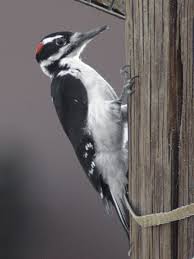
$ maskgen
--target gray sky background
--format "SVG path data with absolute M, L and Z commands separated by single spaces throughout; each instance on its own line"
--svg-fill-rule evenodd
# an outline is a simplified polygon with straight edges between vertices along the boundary
M 64 133 L 56 115 L 50 96 L 50 80 L 41 71 L 34 57 L 34 49 L 39 40 L 46 34 L 61 30 L 84 31 L 106 24 L 110 25 L 111 29 L 100 36 L 88 46 L 83 56 L 84 61 L 92 66 L 109 81 L 119 94 L 122 84 L 119 72 L 121 66 L 125 63 L 124 48 L 124 21 L 71 0 L 52 0 L 29 1 L 20 0 L 14 1 L 8 0 L 0 2 L 0 27 L 1 31 L 0 46 L 0 66 L 1 70 L 0 85 L 1 89 L 0 100 L 0 160 L 1 171 L 0 190 L 3 202 L 1 208 L 2 212 L 0 242 L 0 257 L 10 259 L 15 258 L 24 259 L 22 258 L 90 259 L 127 258 L 128 242 L 115 214 L 108 216 L 97 194 L 90 185 L 83 172 Z M 1 170 L 6 162 L 10 168 Z

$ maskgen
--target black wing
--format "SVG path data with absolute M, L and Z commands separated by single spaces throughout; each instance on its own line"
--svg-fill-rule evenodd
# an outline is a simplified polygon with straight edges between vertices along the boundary
M 53 100 L 54 105 L 60 121 L 62 125 L 64 130 L 71 142 L 73 146 L 80 163 L 93 186 L 100 195 L 105 202 L 111 202 L 115 208 L 123 226 L 128 236 L 128 212 L 125 208 L 124 204 L 120 204 L 120 207 L 111 195 L 109 187 L 103 179 L 97 168 L 95 164 L 95 160 L 96 152 L 95 143 L 91 135 L 85 130 L 87 125 L 88 103 L 88 99 L 86 90 L 80 79 L 76 78 L 69 74 L 64 75 L 66 76 L 58 77 L 54 78 L 51 85 L 51 93 Z
M 102 198 L 110 199 L 110 192 L 107 184 L 103 181 L 102 177 L 99 173 L 94 161 L 96 152 L 95 145 L 91 135 L 90 135 L 85 131 L 86 126 L 88 107 L 88 99 L 86 90 L 80 79 L 78 79 L 69 74 L 64 75 L 66 76 L 58 77 L 54 78 L 51 85 L 51 93 L 53 100 L 54 105 L 60 121 L 62 125 L 64 130 L 71 142 L 73 146 L 80 163 L 85 171 L 87 176 L 94 187 L 100 194 Z
M 83 130 L 86 124 L 87 115 L 88 109 L 87 111 L 88 104 L 87 93 L 85 89 L 80 80 L 76 78 L 69 74 L 61 77 L 57 77 L 53 79 L 51 86 L 51 94 L 55 108 L 61 123 L 65 132 L 69 138 L 75 149 L 78 146 L 83 134 Z

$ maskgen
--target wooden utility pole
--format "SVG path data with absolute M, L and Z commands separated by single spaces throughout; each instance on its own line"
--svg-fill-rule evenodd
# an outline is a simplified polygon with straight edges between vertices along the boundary
M 130 130 L 129 135 L 130 139 L 129 146 L 129 199 L 135 211 L 140 215 L 168 211 L 187 204 L 194 202 L 194 17 L 194 0 L 126 0 L 126 43 L 127 63 L 131 65 L 132 75 L 139 75 L 136 85 L 136 92 L 130 99 L 129 120 Z M 192 259 L 194 255 L 194 217 L 177 222 L 156 227 L 144 228 L 139 227 L 130 216 L 130 236 L 132 247 L 131 259 Z

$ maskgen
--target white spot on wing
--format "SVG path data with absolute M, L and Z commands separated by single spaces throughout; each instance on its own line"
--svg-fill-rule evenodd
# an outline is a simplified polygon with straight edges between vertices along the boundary
M 94 169 L 92 167 L 89 171 L 89 174 L 92 175 L 94 171 Z
M 94 168 L 95 166 L 95 164 L 92 160 L 91 167 Z
M 94 148 L 93 147 L 92 143 L 88 143 L 88 147 L 90 148 Z
M 93 149 L 93 146 L 91 142 L 90 142 L 86 144 L 85 147 L 86 151 L 87 150 L 91 149 L 89 148 Z
M 85 157 L 83 158 L 87 158 L 88 157 L 88 153 L 86 151 L 83 156 Z
M 89 174 L 93 174 L 95 166 L 95 164 L 92 160 L 91 165 L 91 167 L 89 171 Z

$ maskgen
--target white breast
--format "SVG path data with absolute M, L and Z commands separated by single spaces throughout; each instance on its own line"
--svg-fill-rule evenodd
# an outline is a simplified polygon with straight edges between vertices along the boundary
M 95 163 L 98 167 L 104 179 L 109 185 L 111 187 L 111 191 L 117 196 L 122 197 L 127 182 L 126 175 L 128 163 L 127 160 L 127 149 L 123 148 L 122 139 L 123 141 L 123 130 L 121 110 L 121 105 L 114 101 L 118 98 L 115 92 L 109 84 L 92 68 L 78 59 L 68 59 L 68 65 L 70 68 L 67 73 L 70 73 L 81 80 L 85 87 L 88 95 L 88 110 L 87 129 L 88 133 L 91 133 L 95 141 L 96 147 L 96 152 Z M 65 59 L 63 65 L 67 64 L 67 59 Z
M 88 93 L 88 95 L 89 101 L 93 101 L 94 96 L 95 97 L 99 97 L 103 99 L 104 100 L 113 100 L 117 98 L 117 96 L 114 90 L 113 89 L 106 80 L 91 67 L 83 62 L 77 57 L 73 57 L 75 58 L 65 58 L 61 60 L 60 65 L 65 66 L 67 63 L 70 68 L 67 73 L 70 73 L 80 79 L 85 86 Z
M 88 97 L 88 123 L 87 127 L 89 131 L 93 136 L 97 144 L 98 151 L 109 150 L 113 147 L 117 149 L 121 142 L 121 121 L 120 123 L 121 115 L 120 110 L 118 105 L 111 102 L 118 97 L 113 89 L 103 77 L 98 74 L 95 70 L 88 65 L 84 63 L 79 59 L 72 58 L 70 59 L 66 59 L 62 62 L 67 63 L 70 68 L 67 73 L 71 73 L 74 76 L 80 79 L 84 85 L 87 91 Z

